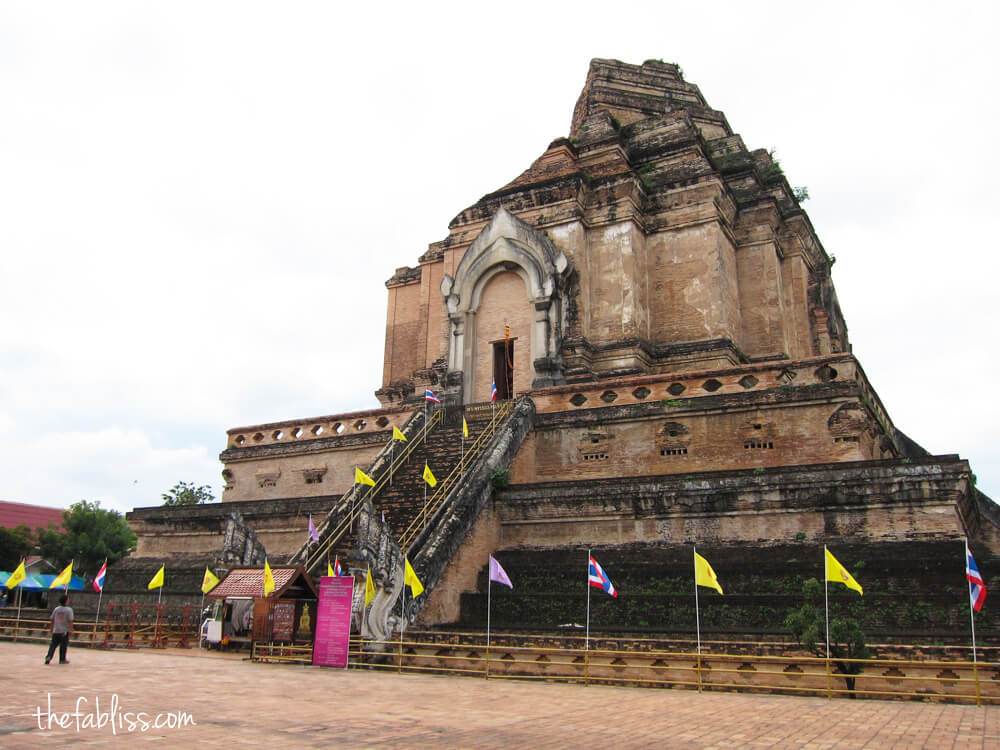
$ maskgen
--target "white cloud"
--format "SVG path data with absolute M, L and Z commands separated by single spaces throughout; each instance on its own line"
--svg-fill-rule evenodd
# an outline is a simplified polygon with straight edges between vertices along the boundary
M 179 479 L 218 487 L 218 455 L 229 427 L 376 406 L 372 393 L 380 385 L 386 297 L 383 281 L 444 236 L 452 216 L 521 173 L 554 137 L 565 135 L 590 57 L 676 60 L 752 148 L 775 148 L 793 185 L 807 185 L 813 198 L 806 206 L 826 249 L 838 257 L 834 278 L 857 354 L 899 427 L 931 450 L 969 456 L 983 488 L 1000 497 L 996 402 L 988 397 L 998 359 L 993 350 L 991 290 L 999 268 L 990 230 L 998 158 L 988 139 L 997 115 L 997 10 L 989 4 L 842 4 L 828 10 L 794 3 L 695 5 L 579 2 L 567 8 L 512 2 L 499 10 L 454 3 L 400 8 L 176 2 L 7 5 L 0 9 L 0 96 L 7 106 L 0 122 L 0 247 L 0 449 L 17 458 L 2 490 L 8 499 L 55 505 L 102 497 L 123 507 L 155 503 Z

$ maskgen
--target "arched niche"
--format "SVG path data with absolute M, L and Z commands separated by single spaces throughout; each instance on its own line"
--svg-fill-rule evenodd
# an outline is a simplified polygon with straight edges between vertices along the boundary
M 564 295 L 570 260 L 547 237 L 501 208 L 465 253 L 453 277 L 446 275 L 441 284 L 450 322 L 448 365 L 450 382 L 461 383 L 463 403 L 468 403 L 492 381 L 493 372 L 483 372 L 483 347 L 492 345 L 479 332 L 477 322 L 483 302 L 483 293 L 490 281 L 501 274 L 514 273 L 523 281 L 523 299 L 509 300 L 511 320 L 516 319 L 525 330 L 511 331 L 521 346 L 528 347 L 525 362 L 532 388 L 556 384 L 563 381 L 559 353 L 566 307 Z

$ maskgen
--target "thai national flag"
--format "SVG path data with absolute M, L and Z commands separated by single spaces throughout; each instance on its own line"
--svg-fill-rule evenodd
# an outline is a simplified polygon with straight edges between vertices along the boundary
M 491 387 L 491 402 L 495 401 L 497 397 L 497 388 L 495 382 L 496 381 L 493 381 Z
M 341 565 L 339 562 L 339 556 L 335 559 L 334 570 L 334 575 L 338 577 L 342 576 L 342 570 Z
M 591 555 L 589 558 L 589 574 L 588 579 L 591 586 L 601 588 L 613 597 L 617 597 L 617 592 L 610 580 L 605 572 Z
M 440 400 L 438 396 L 430 389 L 425 389 L 425 401 L 427 401 L 440 404 Z
M 102 592 L 106 574 L 107 560 L 105 560 L 104 564 L 103 564 L 93 582 L 93 586 L 96 591 Z
M 976 612 L 980 611 L 985 600 L 986 596 L 986 589 L 984 581 L 970 552 L 966 546 L 967 565 L 966 576 L 970 586 L 970 598 L 972 607 Z

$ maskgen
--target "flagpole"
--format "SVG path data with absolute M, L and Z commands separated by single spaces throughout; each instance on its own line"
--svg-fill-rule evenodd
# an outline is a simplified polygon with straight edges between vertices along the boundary
M 591 549 L 588 547 L 587 578 L 587 615 L 586 626 L 585 651 L 589 651 L 589 636 L 590 614 L 590 591 L 591 587 L 590 582 L 590 569 Z
M 490 646 L 491 641 L 490 636 L 490 629 L 491 607 L 490 595 L 491 589 L 493 559 L 491 554 L 488 558 L 487 573 L 488 585 L 487 612 L 487 633 L 486 654 L 484 679 L 489 680 Z
M 693 548 L 695 567 L 695 588 L 696 610 L 696 622 L 697 644 L 697 651 L 700 660 L 701 651 L 700 642 L 700 619 L 699 598 L 697 581 L 696 544 Z
M 829 662 L 830 656 L 830 643 L 829 620 L 828 573 L 826 569 L 828 562 L 828 551 L 826 545 L 824 545 L 824 580 L 825 602 L 826 645 L 826 657 Z
M 969 601 L 970 620 L 972 639 L 972 648 L 974 668 L 977 662 L 975 629 L 974 624 L 974 613 L 970 592 Z M 964 540 L 965 545 L 966 567 L 968 570 L 968 561 L 969 553 L 967 536 Z M 968 589 L 969 583 L 967 580 L 966 586 Z
M 19 629 L 19 624 L 21 613 L 21 608 L 22 598 L 21 594 L 22 590 L 22 586 L 19 584 L 17 588 L 18 609 L 15 629 L 14 640 L 16 642 Z
M 405 592 L 406 588 L 405 577 L 405 566 L 406 558 L 404 555 L 404 584 L 401 593 L 401 614 L 399 636 L 399 645 L 400 649 L 399 654 L 399 662 L 398 671 L 401 672 L 402 660 L 403 631 L 405 623 Z
M 696 616 L 697 650 L 697 667 L 698 689 L 701 693 L 702 686 L 701 657 L 700 630 L 700 618 L 699 599 L 697 577 L 697 560 L 696 545 L 693 545 L 693 561 L 695 565 L 695 584 Z

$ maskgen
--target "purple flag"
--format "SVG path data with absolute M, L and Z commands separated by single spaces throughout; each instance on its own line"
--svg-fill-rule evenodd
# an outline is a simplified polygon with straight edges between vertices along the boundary
M 489 559 L 489 579 L 507 586 L 513 590 L 513 586 L 507 574 L 498 561 L 491 555 Z
M 309 517 L 308 530 L 310 535 L 313 542 L 319 542 L 319 536 L 310 514 Z

